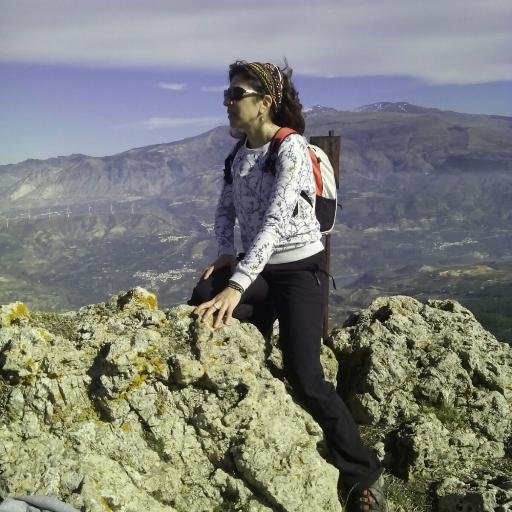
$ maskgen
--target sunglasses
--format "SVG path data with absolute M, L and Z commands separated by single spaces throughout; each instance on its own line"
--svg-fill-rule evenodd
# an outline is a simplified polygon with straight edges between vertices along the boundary
M 258 95 L 259 96 L 264 96 L 264 94 L 258 92 L 253 90 L 247 90 L 239 86 L 235 86 L 224 90 L 224 101 L 238 101 L 246 97 Z

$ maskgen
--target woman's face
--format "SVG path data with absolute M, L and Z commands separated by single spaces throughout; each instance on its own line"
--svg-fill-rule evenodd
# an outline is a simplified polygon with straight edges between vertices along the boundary
M 225 100 L 224 104 L 227 108 L 228 117 L 231 128 L 236 128 L 246 132 L 247 128 L 256 123 L 261 110 L 263 96 L 258 96 L 254 95 L 245 97 L 237 101 L 233 100 Z M 251 91 L 255 90 L 252 86 L 248 84 L 242 76 L 235 75 L 230 82 L 230 88 L 237 87 L 241 87 L 246 90 Z

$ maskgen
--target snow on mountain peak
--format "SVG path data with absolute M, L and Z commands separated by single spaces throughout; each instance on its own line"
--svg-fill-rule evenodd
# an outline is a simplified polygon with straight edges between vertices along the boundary
M 352 112 L 394 112 L 415 113 L 426 112 L 433 109 L 430 109 L 416 105 L 411 104 L 407 102 L 378 102 L 366 105 L 365 105 L 352 109 Z

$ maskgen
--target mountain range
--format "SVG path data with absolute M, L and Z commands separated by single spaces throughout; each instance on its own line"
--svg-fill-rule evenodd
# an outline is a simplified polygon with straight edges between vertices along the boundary
M 512 271 L 512 117 L 467 114 L 400 103 L 380 102 L 345 112 L 319 105 L 305 110 L 306 136 L 334 134 L 341 137 L 341 180 L 339 198 L 342 206 L 332 238 L 331 270 L 339 287 L 331 292 L 331 317 L 345 316 L 354 307 L 363 307 L 373 296 L 403 291 L 418 298 L 452 296 L 472 309 L 482 323 L 500 338 L 512 339 L 511 309 Z M 64 310 L 99 301 L 102 296 L 141 284 L 157 292 L 163 305 L 185 302 L 200 271 L 215 255 L 216 249 L 212 232 L 213 216 L 222 180 L 224 160 L 235 143 L 224 125 L 183 140 L 137 148 L 101 158 L 77 154 L 0 166 L 0 303 L 24 299 L 33 309 Z

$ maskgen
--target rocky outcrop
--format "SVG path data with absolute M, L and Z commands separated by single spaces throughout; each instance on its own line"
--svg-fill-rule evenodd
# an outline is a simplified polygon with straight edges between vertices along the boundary
M 159 310 L 155 295 L 139 288 L 73 312 L 58 315 L 31 313 L 21 302 L 0 307 L 0 497 L 24 494 L 54 495 L 84 511 L 188 511 L 342 511 L 337 494 L 338 472 L 331 463 L 321 429 L 304 409 L 283 376 L 277 336 L 268 348 L 254 326 L 236 321 L 217 329 L 198 322 L 188 305 Z M 359 422 L 373 431 L 371 442 L 385 464 L 389 477 L 408 484 L 416 479 L 428 480 L 436 511 L 467 510 L 474 505 L 486 511 L 510 510 L 512 501 L 511 468 L 512 350 L 479 326 L 472 313 L 454 301 L 431 300 L 424 304 L 406 296 L 379 297 L 368 308 L 355 313 L 343 327 L 334 329 L 321 351 L 325 373 L 337 386 Z M 409 510 L 397 497 L 390 505 L 393 511 Z
M 0 331 L 1 362 L 0 495 L 31 494 L 55 495 L 78 508 L 92 512 L 115 511 L 264 511 L 276 510 L 341 511 L 337 491 L 338 471 L 327 462 L 321 429 L 303 409 L 293 401 L 284 384 L 265 367 L 263 339 L 252 325 L 237 323 L 217 329 L 199 323 L 190 314 L 193 307 L 183 306 L 163 311 L 156 308 L 156 297 L 139 288 L 113 298 L 110 302 L 89 306 L 63 316 L 53 331 L 40 326 L 20 305 L 4 307 L 6 319 Z
M 477 322 L 472 313 L 453 300 L 429 300 L 424 304 L 407 296 L 379 297 L 366 309 L 351 316 L 342 328 L 334 329 L 328 341 L 340 363 L 340 393 L 345 398 L 358 422 L 374 426 L 379 438 L 375 446 L 389 471 L 403 479 L 426 478 L 437 483 L 439 505 L 443 511 L 447 496 L 458 501 L 481 499 L 487 510 L 499 510 L 498 506 L 507 503 L 512 507 L 512 353 L 510 345 L 499 342 Z M 505 461 L 506 472 L 484 472 L 498 460 Z M 455 495 L 446 492 L 447 484 L 456 476 L 460 484 Z

